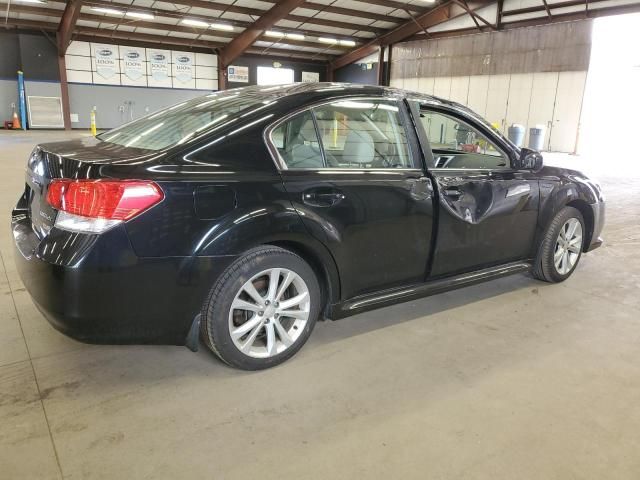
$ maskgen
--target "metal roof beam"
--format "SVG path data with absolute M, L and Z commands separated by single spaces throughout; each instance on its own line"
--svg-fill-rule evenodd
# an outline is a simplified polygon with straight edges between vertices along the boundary
M 246 50 L 262 35 L 277 22 L 281 20 L 293 10 L 302 4 L 305 0 L 281 0 L 251 25 L 225 46 L 219 50 L 218 62 L 222 67 L 226 67 Z
M 64 56 L 71 41 L 71 38 L 79 16 L 82 4 L 82 0 L 72 0 L 67 3 L 62 15 L 56 34 L 58 51 L 59 56 Z

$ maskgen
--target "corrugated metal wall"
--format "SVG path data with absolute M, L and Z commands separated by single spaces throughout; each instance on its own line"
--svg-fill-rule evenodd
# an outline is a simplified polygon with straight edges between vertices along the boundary
M 575 152 L 580 123 L 580 115 L 587 72 L 590 60 L 592 20 L 513 30 L 407 43 L 394 46 L 392 58 L 391 85 L 453 100 L 466 105 L 495 124 L 504 132 L 514 123 L 522 124 L 528 129 L 535 126 L 541 126 L 546 129 L 545 149 L 566 152 Z
M 589 63 L 591 44 L 592 20 L 586 20 L 503 31 L 429 40 L 423 40 L 399 44 L 393 47 L 391 78 L 405 78 L 523 73 L 577 71 L 587 71 Z

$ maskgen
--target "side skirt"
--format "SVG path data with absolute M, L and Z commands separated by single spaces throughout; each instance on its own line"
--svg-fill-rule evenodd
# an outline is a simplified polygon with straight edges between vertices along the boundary
M 489 280 L 517 273 L 525 272 L 531 270 L 531 264 L 527 262 L 514 262 L 510 263 L 462 274 L 405 287 L 396 288 L 356 297 L 341 303 L 331 305 L 328 317 L 332 320 L 336 320 L 360 313 L 414 299 L 421 298 L 479 283 Z

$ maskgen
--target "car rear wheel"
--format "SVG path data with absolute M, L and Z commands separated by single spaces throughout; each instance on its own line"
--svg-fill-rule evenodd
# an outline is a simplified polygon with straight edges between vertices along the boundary
M 571 207 L 564 207 L 553 219 L 544 236 L 534 265 L 533 272 L 534 277 L 548 282 L 557 283 L 565 280 L 573 273 L 580 259 L 584 243 L 585 226 L 583 217 L 578 209 Z
M 268 246 L 251 250 L 231 265 L 216 283 L 203 307 L 201 319 L 201 333 L 206 344 L 218 357 L 231 366 L 247 370 L 259 370 L 280 364 L 295 354 L 304 344 L 311 334 L 320 310 L 321 292 L 314 271 L 302 258 L 290 251 L 277 247 Z

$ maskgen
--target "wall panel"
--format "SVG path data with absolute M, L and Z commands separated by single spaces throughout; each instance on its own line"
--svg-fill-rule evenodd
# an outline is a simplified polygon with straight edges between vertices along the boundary
M 559 72 L 557 91 L 554 108 L 552 127 L 549 136 L 549 149 L 554 151 L 575 152 L 577 145 L 577 136 L 572 133 L 579 131 L 580 116 L 584 90 L 586 81 L 586 72 Z
M 528 122 L 531 99 L 531 95 L 533 84 L 533 74 L 512 74 L 510 80 L 508 101 L 506 117 L 506 123 L 507 127 L 513 124 L 519 124 L 526 126 Z
M 461 77 L 452 77 L 451 82 L 451 89 L 449 98 L 454 101 L 465 105 L 467 104 L 468 98 L 469 85 L 470 77 L 466 76 Z
M 499 125 L 500 131 L 505 132 L 507 106 L 509 94 L 510 75 L 506 74 L 490 75 L 489 80 L 487 94 L 487 104 L 484 116 L 490 123 Z
M 546 72 L 542 73 L 537 73 L 533 74 L 529 116 L 527 126 L 530 128 L 541 124 L 545 129 L 545 148 L 548 147 L 549 132 L 553 117 L 553 112 L 555 101 L 558 82 L 558 72 Z M 527 128 L 526 139 L 528 143 L 529 133 Z
M 467 106 L 480 115 L 485 116 L 487 105 L 487 99 L 489 84 L 489 76 L 471 76 L 469 83 L 468 101 Z

